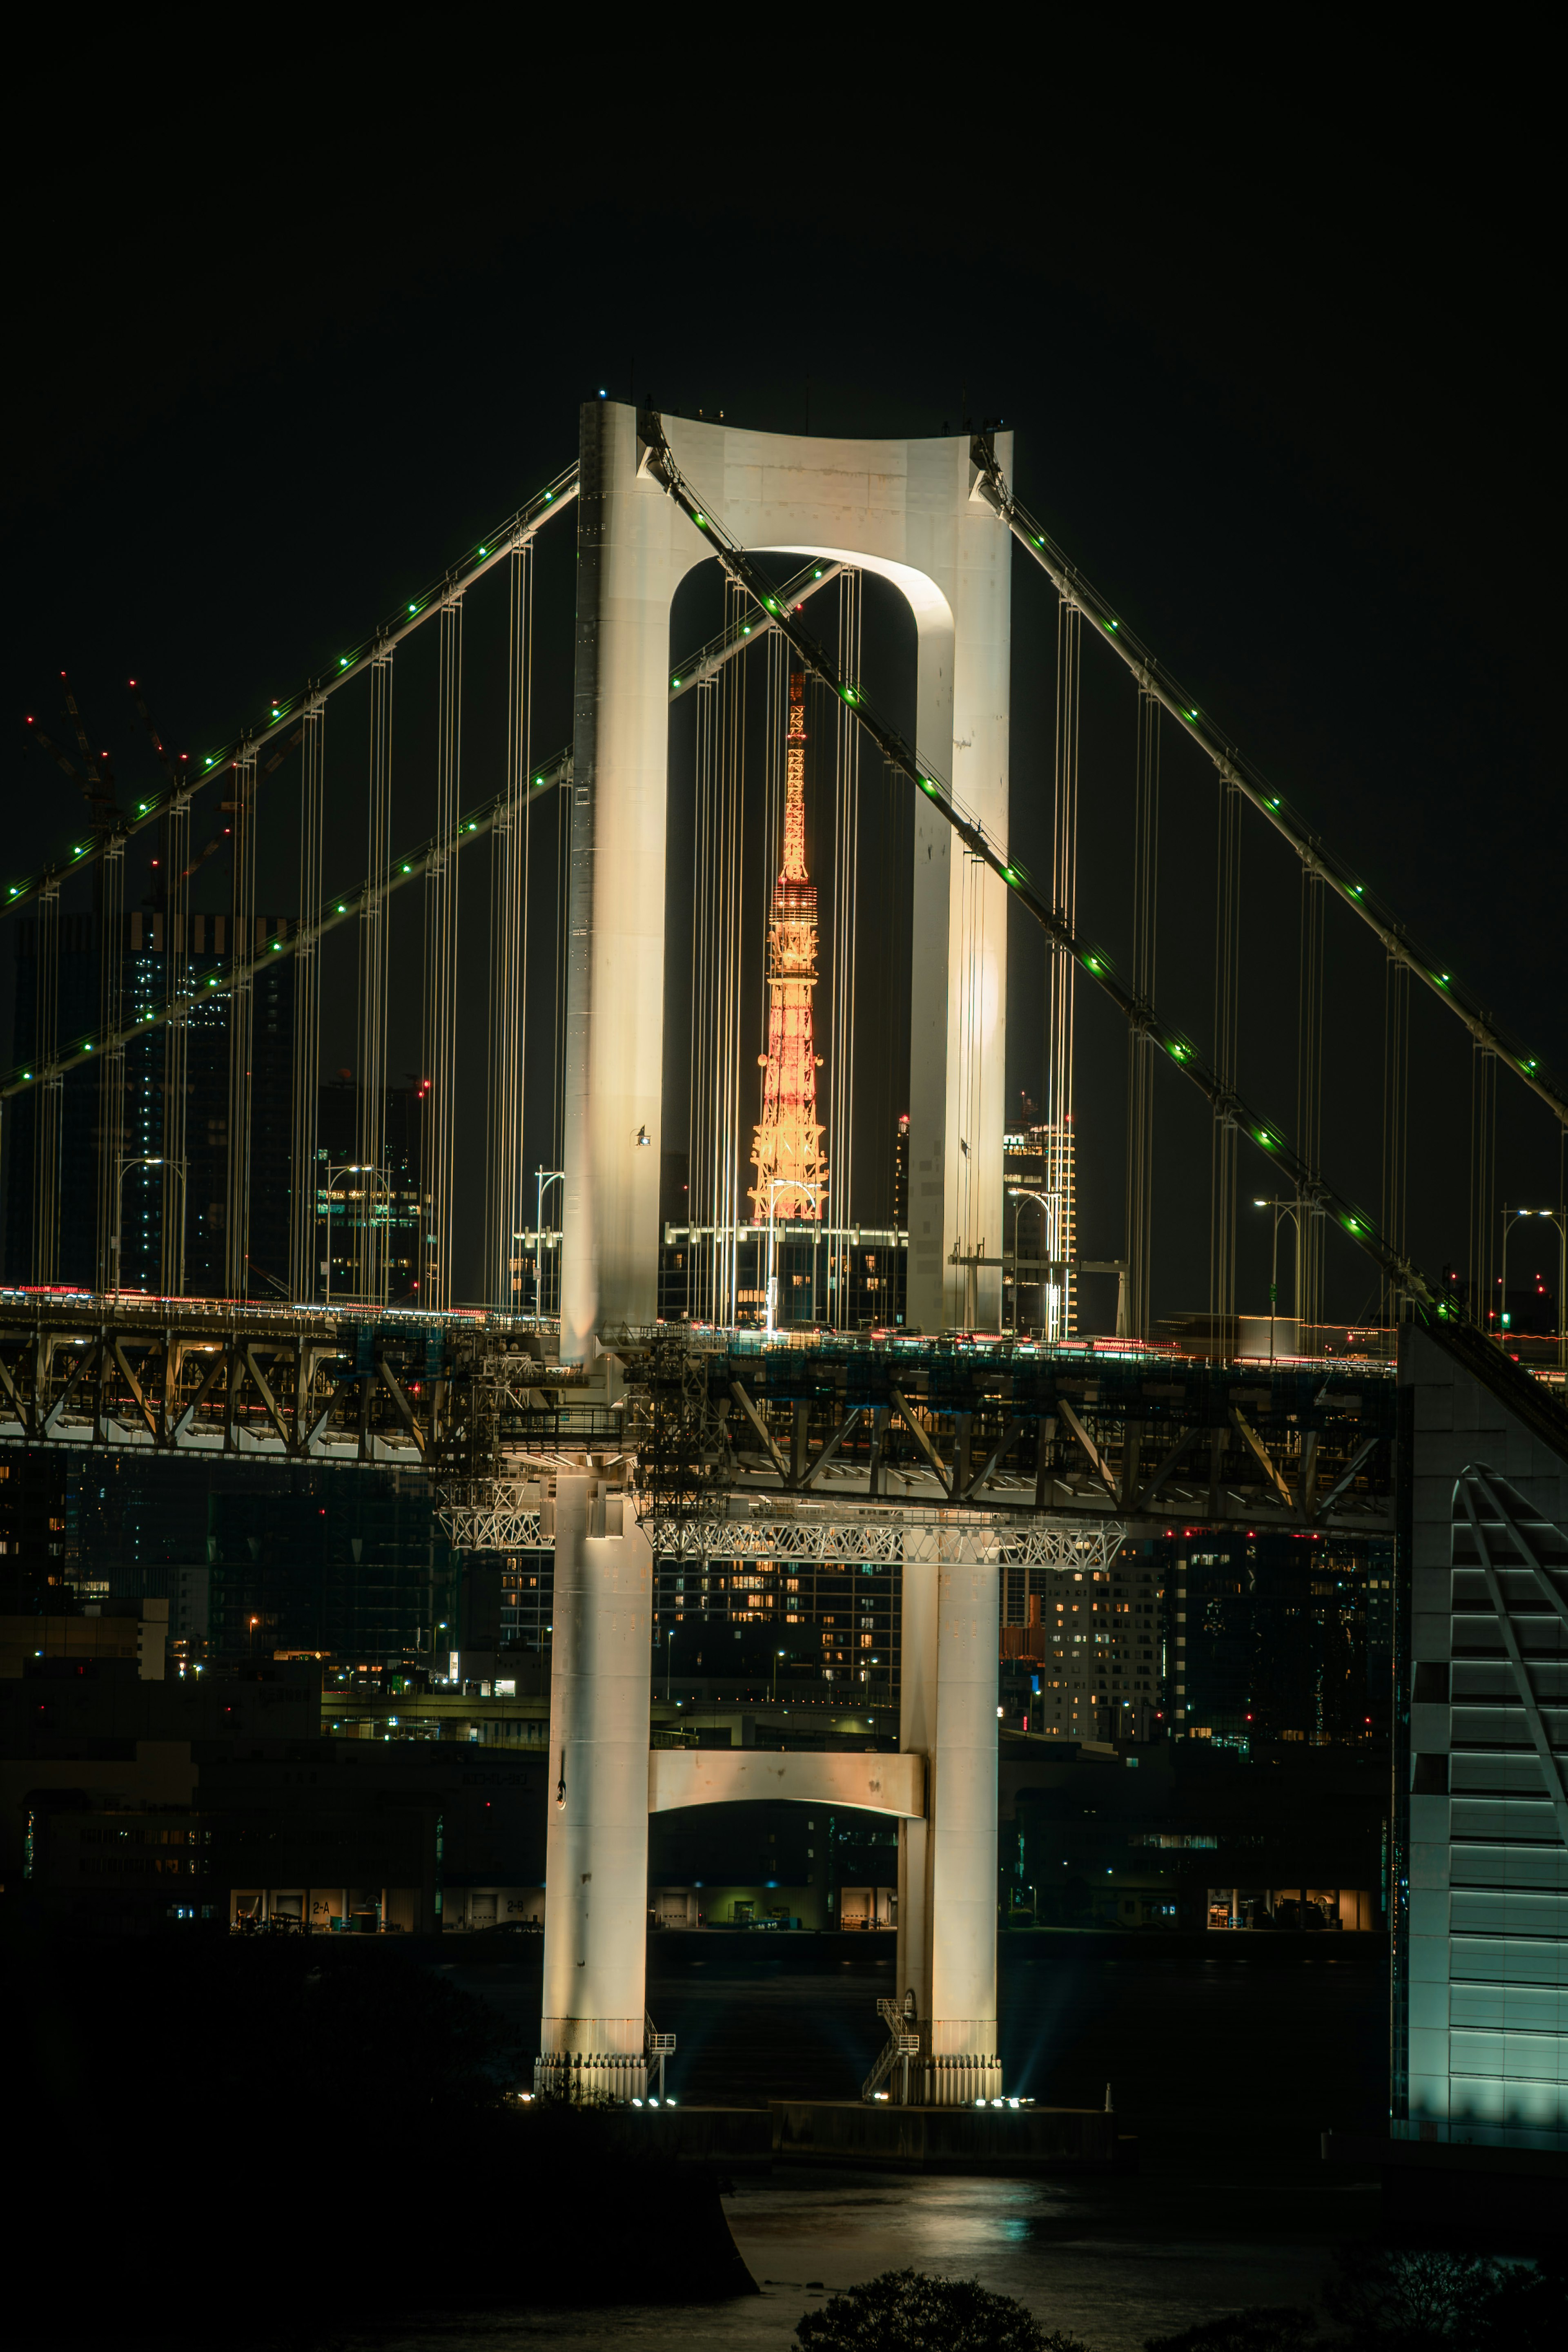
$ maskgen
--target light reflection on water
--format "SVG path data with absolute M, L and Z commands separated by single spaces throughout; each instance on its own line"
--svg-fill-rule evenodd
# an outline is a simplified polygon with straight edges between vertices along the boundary
M 1085 1939 L 1008 1937 L 1001 1952 L 1005 2061 L 1017 2084 L 1057 2104 L 1098 2105 L 1112 2077 L 1123 2128 L 1140 2139 L 1144 2169 L 1130 2177 L 1031 2181 L 853 2175 L 790 2168 L 740 2183 L 725 2203 L 736 2241 L 762 2293 L 720 2305 L 528 2312 L 529 2283 L 549 2261 L 519 2214 L 517 2310 L 490 2315 L 413 2316 L 397 2327 L 323 2336 L 319 2352 L 570 2352 L 607 2345 L 630 2352 L 785 2352 L 801 2313 L 821 2303 L 807 2281 L 835 2290 L 903 2265 L 980 2280 L 1100 2352 L 1140 2352 L 1145 2339 L 1249 2304 L 1314 2304 L 1331 2248 L 1375 2227 L 1376 2189 L 1326 2172 L 1317 2157 L 1322 2129 L 1375 2129 L 1386 2094 L 1386 1995 L 1380 1952 L 1352 1956 L 1227 1951 L 1219 1960 L 1125 1941 L 1111 1956 Z M 879 1971 L 826 1950 L 789 1953 L 693 1935 L 654 1946 L 656 2015 L 680 2032 L 679 2090 L 689 2100 L 755 2100 L 787 2092 L 841 2095 L 877 2046 Z M 528 2025 L 538 2016 L 538 1973 L 472 1970 L 464 1980 Z
M 820 2279 L 826 2293 L 905 2264 L 954 2276 L 977 2275 L 990 2290 L 1019 2297 L 1044 2325 L 1079 2336 L 1096 2352 L 1138 2352 L 1145 2338 L 1249 2303 L 1315 2303 L 1328 2249 L 1372 2226 L 1376 2193 L 1301 2166 L 1236 2168 L 1234 2178 L 1197 2179 L 1190 2171 L 1089 2184 L 785 2173 L 741 2189 L 725 2203 L 736 2240 L 762 2294 L 719 2305 L 429 2317 L 383 2331 L 330 2336 L 323 2352 L 558 2352 L 605 2344 L 634 2352 L 718 2351 L 784 2352 L 800 2315 L 824 2300 L 807 2284 Z

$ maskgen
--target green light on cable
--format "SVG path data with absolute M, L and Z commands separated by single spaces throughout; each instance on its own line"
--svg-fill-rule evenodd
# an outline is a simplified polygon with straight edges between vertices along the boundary
M 1259 1143 L 1263 1147 L 1269 1149 L 1274 1148 L 1275 1139 L 1270 1136 L 1267 1130 L 1260 1130 L 1258 1136 Z
M 480 546 L 477 551 L 479 556 L 482 558 L 487 557 L 488 551 L 486 547 Z

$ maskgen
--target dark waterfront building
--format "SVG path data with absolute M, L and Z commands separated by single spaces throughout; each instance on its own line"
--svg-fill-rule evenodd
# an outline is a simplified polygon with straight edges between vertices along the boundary
M 82 1608 L 112 1599 L 168 1601 L 170 1640 L 178 1656 L 205 1662 L 260 1661 L 278 1651 L 321 1653 L 377 1666 L 429 1665 L 459 1620 L 462 1567 L 435 1530 L 429 1486 L 422 1475 L 378 1465 L 287 1463 L 217 1457 L 210 1463 L 141 1453 L 17 1447 L 0 1454 L 0 1522 L 16 1528 L 21 1549 L 0 1561 L 13 1585 L 34 1594 L 33 1605 Z
M 165 1031 L 159 1026 L 125 1048 L 123 1124 L 116 1170 L 99 1170 L 105 1116 L 101 1067 L 86 1064 L 65 1074 L 60 1084 L 57 1281 L 84 1288 L 117 1286 L 156 1294 L 163 1287 L 163 1201 L 184 1196 L 183 1295 L 226 1296 L 226 1216 L 230 1002 L 226 992 L 203 999 L 204 982 L 222 976 L 230 965 L 229 917 L 192 915 L 185 942 L 193 1002 L 187 1015 L 186 1121 L 183 1186 L 164 1182 L 172 1133 L 166 1117 Z M 248 1295 L 262 1295 L 287 1282 L 294 983 L 292 957 L 258 968 L 253 990 L 252 1133 Z M 28 1092 L 6 1108 L 5 1278 L 13 1285 L 34 1281 L 38 1097 Z M 60 919 L 57 1036 L 64 1045 L 99 1031 L 102 969 L 100 920 L 91 914 Z M 137 908 L 125 916 L 120 977 L 125 1022 L 134 1025 L 161 1012 L 167 999 L 167 941 L 162 911 Z M 39 1045 L 38 923 L 18 920 L 13 1056 L 23 1068 Z M 255 949 L 287 934 L 290 919 L 259 917 Z M 105 1246 L 99 1262 L 99 1182 L 106 1182 Z
M 314 1663 L 284 1663 L 144 1680 L 132 1661 L 49 1658 L 0 1680 L 0 1883 L 23 1889 L 36 1913 L 107 1933 L 141 1933 L 205 1920 L 218 1928 L 413 1933 L 540 1916 L 545 1841 L 545 1760 L 474 1751 L 466 1739 L 403 1744 L 321 1737 L 321 1673 Z

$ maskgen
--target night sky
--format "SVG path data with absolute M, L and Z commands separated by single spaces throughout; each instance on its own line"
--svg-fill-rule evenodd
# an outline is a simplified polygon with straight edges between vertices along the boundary
M 66 666 L 125 786 L 152 778 L 122 687 L 137 675 L 173 749 L 202 753 L 426 584 L 576 454 L 577 404 L 600 390 L 777 430 L 920 434 L 998 416 L 1015 431 L 1019 492 L 1162 659 L 1414 929 L 1552 1066 L 1568 1066 L 1563 992 L 1561 731 L 1553 716 L 1558 471 L 1542 155 L 1531 119 L 1470 94 L 1412 99 L 1371 68 L 1364 108 L 1318 118 L 1188 94 L 1111 105 L 1103 76 L 1070 129 L 1033 129 L 953 50 L 962 127 L 928 140 L 889 86 L 870 127 L 852 87 L 816 89 L 794 119 L 667 83 L 651 54 L 602 100 L 573 80 L 503 130 L 485 71 L 424 91 L 413 57 L 383 92 L 334 58 L 236 138 L 172 162 L 160 142 L 157 62 L 127 47 L 78 97 L 78 128 L 26 134 L 8 221 L 16 336 L 6 373 L 5 864 L 21 873 L 81 830 L 80 801 L 23 740 L 23 714 L 57 719 L 57 672 Z M 1344 1190 L 1377 1209 L 1384 969 L 1377 944 L 1331 905 L 1324 1165 Z M 1159 1002 L 1209 1043 L 1216 779 L 1166 733 Z M 1243 1088 L 1293 1129 L 1297 870 L 1246 815 Z M 1464 1261 L 1470 1046 L 1457 1024 L 1416 1001 L 1411 1248 L 1428 1268 Z M 1080 910 L 1084 929 L 1124 952 L 1134 696 L 1116 665 L 1086 641 Z M 1014 593 L 1014 847 L 1039 872 L 1049 851 L 1054 598 L 1019 557 Z M 1206 1303 L 1208 1119 L 1170 1076 L 1159 1094 L 1156 1313 Z M 1124 1049 L 1116 1015 L 1084 1001 L 1078 1045 L 1082 1245 L 1109 1255 L 1122 1243 Z M 564 520 L 538 558 L 535 754 L 569 740 L 573 549 Z M 393 838 L 424 835 L 434 738 L 431 630 L 400 665 Z M 1558 1198 L 1554 1122 L 1504 1082 L 1499 1200 Z M 362 834 L 362 719 L 329 720 L 329 882 L 350 880 Z M 1040 1087 L 1040 945 L 1026 924 L 1010 951 L 1009 1096 Z M 464 797 L 486 798 L 500 782 L 484 692 L 501 641 L 472 601 Z M 908 631 L 868 596 L 867 679 L 895 709 L 909 696 Z M 260 905 L 293 912 L 293 762 L 262 853 Z M 671 940 L 689 872 L 690 758 L 672 735 Z M 548 1158 L 549 1021 L 532 1020 L 528 1166 Z M 618 109 L 639 88 L 668 142 L 591 135 L 590 103 Z M 1330 1310 L 1370 1312 L 1372 1269 L 1330 1253 Z M 351 966 L 324 1029 L 324 1070 L 353 1062 Z M 1240 1304 L 1262 1303 L 1262 1220 L 1244 1206 Z M 676 611 L 674 653 L 717 618 L 717 589 L 698 583 Z M 685 1144 L 684 1073 L 667 1067 L 666 1149 Z M 405 986 L 392 1066 L 416 1066 L 414 996 Z M 393 949 L 418 965 L 418 893 L 407 893 Z M 227 903 L 222 857 L 204 868 L 195 904 Z M 474 920 L 465 977 L 478 1007 L 484 935 Z M 3 945 L 0 1016 L 9 1062 L 11 947 Z M 892 951 L 868 917 L 862 971 Z M 546 1003 L 549 955 L 535 953 L 531 1007 Z M 549 908 L 543 840 L 535 950 Z M 671 968 L 672 1047 L 685 979 Z

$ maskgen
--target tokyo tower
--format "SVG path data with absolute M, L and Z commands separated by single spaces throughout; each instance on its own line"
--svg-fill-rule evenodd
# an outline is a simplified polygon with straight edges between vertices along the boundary
M 758 1180 L 748 1195 L 754 1205 L 754 1223 L 767 1223 L 771 1202 L 773 1217 L 800 1220 L 822 1218 L 828 1171 L 821 1149 L 823 1129 L 818 1119 L 811 993 L 816 982 L 817 893 L 806 867 L 804 818 L 805 672 L 792 672 L 789 677 L 782 867 L 774 885 L 768 936 L 768 1051 L 758 1058 L 764 1071 L 762 1118 L 756 1131 L 752 1156 Z

